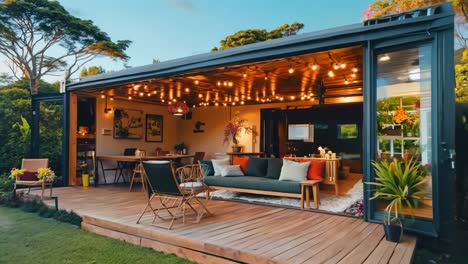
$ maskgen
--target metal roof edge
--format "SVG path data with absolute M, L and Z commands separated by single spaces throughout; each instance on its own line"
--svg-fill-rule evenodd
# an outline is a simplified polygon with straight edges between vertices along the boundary
M 121 83 L 125 80 L 131 81 L 144 78 L 159 77 L 173 73 L 181 73 L 174 69 L 187 68 L 187 66 L 219 60 L 265 50 L 281 48 L 287 46 L 293 46 L 303 43 L 320 41 L 339 36 L 341 37 L 346 36 L 379 30 L 391 27 L 395 27 L 438 20 L 446 17 L 455 16 L 450 2 L 439 5 L 443 12 L 430 16 L 425 16 L 408 19 L 390 21 L 386 23 L 376 24 L 364 26 L 363 23 L 349 25 L 321 30 L 262 42 L 232 48 L 225 50 L 200 54 L 186 57 L 179 58 L 155 64 L 145 65 L 115 72 L 97 75 L 84 78 L 77 82 L 71 83 L 67 83 L 67 91 L 82 89 L 90 87 L 98 87 Z M 191 69 L 186 69 L 181 71 L 183 72 Z M 212 66 L 217 66 L 214 62 Z

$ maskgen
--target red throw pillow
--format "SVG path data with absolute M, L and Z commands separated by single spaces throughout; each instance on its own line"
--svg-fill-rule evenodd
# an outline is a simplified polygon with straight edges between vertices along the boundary
M 249 158 L 247 157 L 234 157 L 233 160 L 233 165 L 240 165 L 241 170 L 245 173 L 248 164 Z
M 37 177 L 37 172 L 24 171 L 23 175 L 21 175 L 19 180 L 24 181 L 38 181 L 39 179 Z
M 325 165 L 325 161 L 321 160 L 313 160 L 301 159 L 300 162 L 310 162 L 310 164 L 307 175 L 308 180 L 323 180 L 323 173 Z

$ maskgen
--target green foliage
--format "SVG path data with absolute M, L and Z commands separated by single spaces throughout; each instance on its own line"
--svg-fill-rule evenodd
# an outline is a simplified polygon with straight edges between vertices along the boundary
M 188 261 L 177 257 L 173 255 L 157 252 L 152 249 L 132 245 L 126 242 L 101 236 L 75 227 L 71 225 L 45 219 L 33 214 L 23 212 L 15 209 L 0 207 L 0 232 L 1 236 L 0 245 L 0 263 L 114 263 L 147 263 L 174 264 L 191 263 Z
M 224 39 L 220 41 L 221 47 L 215 47 L 210 51 L 224 50 L 233 47 L 241 46 L 245 45 L 264 41 L 283 37 L 298 34 L 296 33 L 304 27 L 303 23 L 294 22 L 291 25 L 287 24 L 282 25 L 275 29 L 268 31 L 265 29 L 252 29 L 242 30 L 228 36 Z
M 14 184 L 14 179 L 12 179 L 8 173 L 0 173 L 0 192 L 10 192 L 13 190 Z
M 91 66 L 87 68 L 86 67 L 82 69 L 80 73 L 80 77 L 84 77 L 98 75 L 106 72 L 105 71 L 101 66 Z
M 422 7 L 444 3 L 450 1 L 444 0 L 379 0 L 370 4 L 368 9 L 364 13 L 367 19 L 380 17 L 387 15 L 394 14 Z M 452 4 L 457 14 L 464 17 L 467 22 L 468 20 L 468 1 L 464 0 L 452 0 Z
M 387 216 L 387 223 L 391 223 L 391 214 L 393 213 L 395 218 L 397 219 L 402 210 L 403 206 L 407 206 L 413 214 L 412 209 L 418 207 L 422 194 L 423 196 L 422 186 L 426 181 L 424 173 L 421 171 L 421 167 L 416 160 L 402 161 L 395 159 L 391 163 L 385 160 L 372 162 L 376 176 L 374 182 L 367 182 L 367 184 L 375 186 L 374 193 L 371 199 L 379 199 L 389 202 L 386 208 Z
M 11 64 L 15 65 L 30 82 L 31 94 L 37 94 L 40 86 L 39 82 L 43 76 L 60 72 L 65 72 L 67 79 L 83 65 L 98 56 L 106 56 L 127 61 L 128 57 L 125 51 L 132 42 L 128 40 L 121 40 L 114 42 L 90 20 L 84 20 L 71 15 L 58 1 L 38 0 L 11 0 L 0 2 L 0 51 L 8 59 Z M 63 52 L 57 54 L 56 49 L 60 47 Z
M 3 137 L 0 137 L 0 160 L 2 161 L 0 164 L 0 173 L 8 173 L 12 167 L 20 167 L 21 163 L 21 159 L 30 156 L 30 141 L 25 139 L 18 128 L 13 125 L 22 123 L 22 117 L 24 117 L 26 121 L 30 122 L 31 118 L 31 98 L 29 93 L 27 90 L 19 88 L 2 88 L 0 91 L 0 121 L 0 133 Z
M 464 50 L 460 64 L 455 65 L 455 84 L 456 82 L 455 92 L 456 100 L 459 102 L 467 102 L 468 100 L 468 48 Z

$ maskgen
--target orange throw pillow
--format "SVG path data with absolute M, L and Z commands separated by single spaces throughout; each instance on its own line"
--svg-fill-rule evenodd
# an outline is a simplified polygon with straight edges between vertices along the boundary
M 300 162 L 310 162 L 310 164 L 307 175 L 308 180 L 323 180 L 323 173 L 325 165 L 325 161 L 321 160 L 311 160 L 301 159 Z
M 249 158 L 247 157 L 234 157 L 233 160 L 233 165 L 240 165 L 241 170 L 245 173 L 248 164 Z

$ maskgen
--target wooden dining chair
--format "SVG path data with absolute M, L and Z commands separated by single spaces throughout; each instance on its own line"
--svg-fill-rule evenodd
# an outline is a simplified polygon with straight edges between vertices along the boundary
M 205 214 L 211 214 L 207 208 L 204 202 L 197 198 L 197 195 L 205 191 L 205 186 L 192 184 L 192 186 L 182 184 L 174 172 L 170 161 L 143 161 L 143 166 L 145 173 L 148 187 L 147 190 L 149 197 L 148 201 L 144 209 L 140 215 L 136 223 L 138 224 L 145 213 L 150 209 L 154 216 L 152 224 L 156 226 L 171 229 L 176 219 L 182 218 L 182 223 L 185 223 L 186 211 L 186 206 L 195 213 L 197 224 Z M 170 222 L 166 226 L 160 225 L 155 223 L 157 219 Z M 160 203 L 156 208 L 152 203 L 155 199 Z
M 203 159 L 205 155 L 205 152 L 195 152 L 194 157 L 192 163 L 193 164 L 198 164 L 199 159 L 200 160 L 204 160 Z

